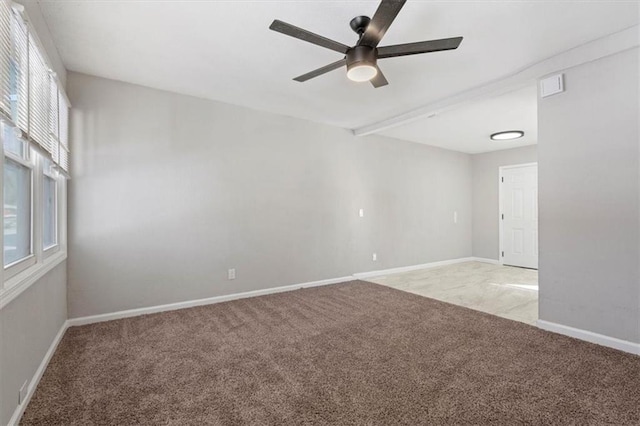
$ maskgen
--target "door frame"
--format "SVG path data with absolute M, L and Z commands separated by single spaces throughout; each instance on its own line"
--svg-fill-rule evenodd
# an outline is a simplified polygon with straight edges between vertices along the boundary
M 538 162 L 531 162 L 529 163 L 525 163 L 502 166 L 499 166 L 498 181 L 498 212 L 499 234 L 499 248 L 498 257 L 500 265 L 504 265 L 503 256 L 503 222 L 502 217 L 503 187 L 502 185 L 503 181 L 504 171 L 508 169 L 518 168 L 530 166 L 538 166 Z

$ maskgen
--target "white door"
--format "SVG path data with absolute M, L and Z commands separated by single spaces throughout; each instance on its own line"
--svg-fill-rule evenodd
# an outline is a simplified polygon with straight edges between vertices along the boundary
M 537 163 L 528 165 L 501 167 L 501 188 L 502 264 L 538 269 L 538 216 Z

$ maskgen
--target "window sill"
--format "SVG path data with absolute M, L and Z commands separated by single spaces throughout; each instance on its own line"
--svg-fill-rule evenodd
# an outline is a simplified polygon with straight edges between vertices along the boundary
M 43 250 L 43 257 L 45 260 L 46 264 L 46 260 L 60 252 L 60 245 L 56 243 L 56 244 L 53 245 L 48 247 Z
M 0 289 L 0 309 L 2 309 L 46 274 L 66 259 L 67 255 L 66 251 L 60 251 L 48 257 L 41 263 L 28 268 L 7 280 L 4 284 L 4 289 Z

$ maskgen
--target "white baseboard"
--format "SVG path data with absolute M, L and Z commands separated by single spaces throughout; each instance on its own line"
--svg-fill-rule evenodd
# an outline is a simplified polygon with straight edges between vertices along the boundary
M 608 347 L 616 349 L 636 355 L 640 355 L 640 343 L 635 343 L 604 335 L 551 322 L 543 320 L 537 320 L 537 326 L 541 329 L 575 338 Z
M 501 263 L 499 260 L 486 258 L 476 257 L 475 257 L 470 258 L 474 261 L 491 264 L 497 265 L 501 265 Z
M 7 426 L 17 426 L 66 330 L 70 327 L 154 313 L 212 304 L 245 298 L 290 291 L 298 289 L 327 285 L 350 281 L 354 279 L 361 279 L 421 269 L 425 269 L 472 261 L 494 264 L 500 264 L 498 260 L 474 257 L 467 257 L 423 264 L 354 274 L 349 276 L 265 289 L 169 304 L 128 310 L 98 315 L 68 319 L 61 327 L 54 339 L 30 382 L 25 400 L 17 407 Z M 571 327 L 542 320 L 537 320 L 537 326 L 542 329 L 613 348 L 640 356 L 640 343 L 635 343 Z
M 359 273 L 344 277 L 245 292 L 202 299 L 122 311 L 98 315 L 75 318 L 67 320 L 61 327 L 50 346 L 29 384 L 27 395 L 25 399 L 16 409 L 7 426 L 17 426 L 42 377 L 66 330 L 70 327 L 154 313 L 212 304 L 245 298 L 290 291 L 305 288 L 334 284 L 359 279 L 430 268 L 472 261 L 495 264 L 499 264 L 497 260 L 473 257 L 469 257 L 396 268 Z M 640 343 L 635 343 L 563 325 L 541 320 L 537 320 L 537 326 L 542 329 L 576 338 L 582 340 L 616 349 L 633 354 L 640 355 Z
M 350 280 L 367 278 L 395 273 L 436 267 L 471 261 L 486 261 L 479 258 L 467 257 L 469 258 L 462 258 L 409 266 L 361 273 L 356 273 L 351 276 L 309 282 L 291 285 L 232 294 L 201 299 L 154 306 L 140 308 L 89 316 L 74 318 L 68 320 L 68 326 L 78 326 L 136 316 L 206 305 L 218 303 L 245 298 L 290 291 L 302 288 L 306 288 L 345 282 Z
M 200 306 L 213 304 L 240 299 L 284 292 L 300 289 L 339 283 L 354 280 L 351 276 L 337 278 L 303 283 L 266 289 L 257 290 L 194 300 L 154 306 L 139 308 L 97 315 L 74 318 L 68 320 L 69 326 L 76 326 L 89 324 L 136 316 Z
M 69 326 L 68 321 L 65 321 L 56 335 L 34 375 L 29 383 L 27 394 L 24 401 L 21 401 L 21 404 L 16 407 L 14 413 L 9 421 L 8 426 L 18 426 L 21 419 L 47 367 L 61 340 Z
M 466 258 L 461 258 L 442 261 L 432 262 L 424 264 L 414 265 L 402 267 L 358 273 L 354 273 L 353 276 L 359 279 L 363 279 L 411 271 L 422 269 L 426 269 L 449 265 L 466 262 L 475 261 L 478 259 L 470 256 Z

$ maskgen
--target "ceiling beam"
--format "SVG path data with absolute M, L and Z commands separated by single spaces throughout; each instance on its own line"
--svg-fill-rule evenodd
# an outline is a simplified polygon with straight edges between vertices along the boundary
M 635 25 L 626 29 L 578 46 L 538 62 L 525 66 L 515 72 L 473 88 L 430 103 L 399 115 L 352 130 L 355 136 L 365 136 L 403 125 L 421 118 L 427 117 L 462 106 L 466 104 L 501 95 L 537 82 L 541 78 L 553 73 L 593 61 L 640 46 L 640 25 Z

